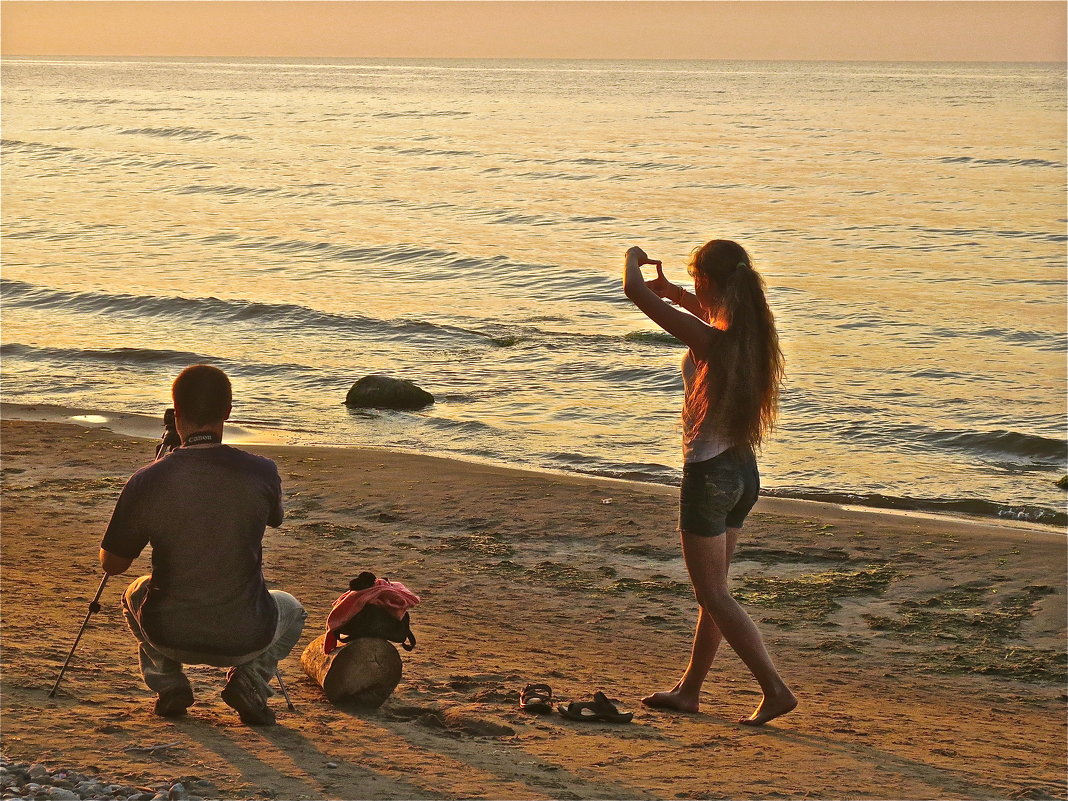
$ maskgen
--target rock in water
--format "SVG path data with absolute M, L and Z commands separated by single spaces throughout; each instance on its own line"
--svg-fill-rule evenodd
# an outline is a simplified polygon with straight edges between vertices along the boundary
M 410 381 L 381 375 L 369 375 L 360 379 L 351 387 L 346 396 L 346 405 L 364 408 L 378 408 L 408 410 L 419 409 L 436 402 L 433 396 Z
M 356 638 L 327 655 L 323 650 L 325 635 L 320 635 L 307 646 L 301 657 L 301 663 L 306 673 L 322 687 L 327 698 L 333 703 L 347 702 L 376 709 L 390 696 L 401 678 L 402 663 L 396 648 L 386 640 L 378 638 Z
M 1062 478 L 1058 480 L 1057 484 L 1058 488 L 1068 490 L 1068 474 L 1062 477 Z

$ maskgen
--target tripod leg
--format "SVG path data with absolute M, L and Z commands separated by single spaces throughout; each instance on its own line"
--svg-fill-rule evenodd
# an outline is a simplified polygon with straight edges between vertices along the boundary
M 48 697 L 55 697 L 56 692 L 63 676 L 71 660 L 84 631 L 92 615 L 101 609 L 99 601 L 109 577 L 109 573 L 104 573 L 96 594 L 90 604 L 80 629 L 69 653 L 53 686 L 48 694 Z
M 287 707 L 289 711 L 295 711 L 295 707 L 292 702 L 282 678 L 280 671 L 276 667 L 275 676 L 287 703 Z

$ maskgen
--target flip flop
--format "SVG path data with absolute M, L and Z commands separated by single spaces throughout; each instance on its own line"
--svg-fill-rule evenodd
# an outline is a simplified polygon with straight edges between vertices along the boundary
M 519 706 L 525 711 L 537 714 L 549 714 L 552 710 L 552 690 L 548 684 L 529 684 L 521 691 Z
M 592 702 L 572 702 L 566 706 L 558 705 L 558 712 L 564 717 L 571 720 L 587 722 L 594 721 L 598 722 L 625 723 L 632 721 L 633 716 L 632 712 L 621 713 L 612 701 L 605 696 L 603 692 L 598 691 L 594 696 Z
M 561 716 L 570 720 L 581 721 L 596 721 L 600 719 L 593 710 L 593 704 L 589 702 L 571 702 L 565 706 L 561 703 L 557 708 Z
M 616 723 L 626 723 L 631 721 L 634 713 L 630 712 L 621 713 L 613 702 L 603 692 L 599 691 L 594 694 L 591 708 L 599 720 Z

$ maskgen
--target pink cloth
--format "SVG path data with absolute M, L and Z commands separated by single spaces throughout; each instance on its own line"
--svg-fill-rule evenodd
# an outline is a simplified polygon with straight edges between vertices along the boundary
M 363 590 L 346 592 L 335 601 L 327 619 L 327 634 L 324 643 L 324 652 L 329 654 L 339 646 L 335 632 L 341 628 L 367 605 L 372 604 L 381 606 L 400 621 L 408 609 L 420 603 L 420 598 L 399 582 L 392 582 L 384 578 L 378 578 L 373 586 Z

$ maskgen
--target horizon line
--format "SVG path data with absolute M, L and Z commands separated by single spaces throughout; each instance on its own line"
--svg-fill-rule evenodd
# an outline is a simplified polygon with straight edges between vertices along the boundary
M 347 56 L 188 54 L 159 55 L 137 54 L 18 53 L 10 54 L 0 52 L 0 60 L 8 58 L 30 59 L 37 58 L 90 59 L 94 60 L 113 59 L 148 59 L 155 60 L 178 59 L 228 59 L 278 61 L 285 60 L 310 61 L 328 60 L 333 61 L 375 60 L 438 61 L 579 61 L 602 62 L 749 62 L 772 63 L 884 63 L 890 64 L 915 63 L 970 64 L 1033 64 L 1068 65 L 1068 60 L 1032 59 L 957 59 L 815 58 L 755 58 L 751 59 L 702 57 L 688 58 L 661 58 L 524 56 L 391 56 L 371 55 Z

